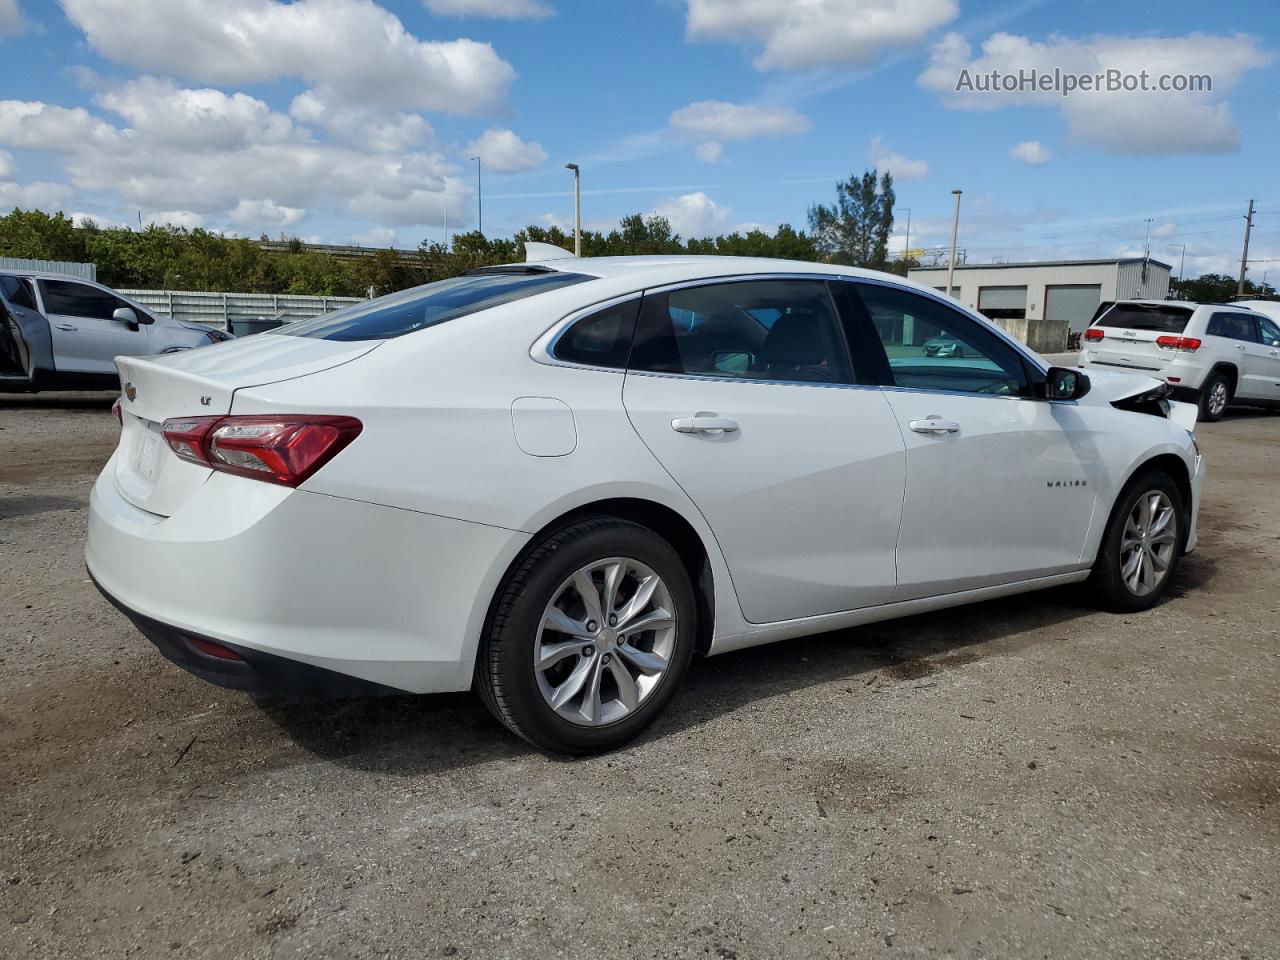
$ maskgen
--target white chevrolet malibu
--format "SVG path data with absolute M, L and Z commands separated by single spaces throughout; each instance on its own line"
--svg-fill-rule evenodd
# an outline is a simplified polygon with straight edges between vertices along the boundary
M 1165 385 L 1141 376 L 1052 368 L 986 320 L 931 289 L 888 275 L 813 263 L 709 257 L 582 259 L 535 248 L 537 262 L 477 270 L 247 339 L 166 357 L 120 358 L 122 438 L 93 489 L 86 562 L 98 586 L 172 661 L 215 684 L 305 695 L 478 690 L 492 712 L 514 732 L 546 750 L 585 754 L 632 739 L 669 704 L 696 653 L 709 654 L 1082 580 L 1106 607 L 1127 612 L 1152 606 L 1168 587 L 1181 555 L 1194 546 L 1203 470 L 1194 437 L 1195 407 L 1168 401 Z M 929 351 L 942 338 L 960 348 Z

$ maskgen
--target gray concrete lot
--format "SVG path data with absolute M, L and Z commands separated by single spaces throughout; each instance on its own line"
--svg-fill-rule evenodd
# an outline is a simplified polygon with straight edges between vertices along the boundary
M 1279 417 L 1246 410 L 1200 430 L 1211 473 L 1202 512 L 1202 548 L 1184 563 L 1171 599 L 1146 614 L 1122 617 L 1095 612 L 1070 591 L 1033 595 L 730 655 L 698 663 L 670 713 L 638 743 L 613 755 L 573 762 L 546 758 L 509 737 L 470 695 L 267 706 L 199 682 L 166 663 L 88 583 L 81 560 L 88 488 L 116 440 L 107 397 L 0 398 L 0 942 L 9 957 L 898 957 L 1263 958 L 1280 956 L 1280 637 Z

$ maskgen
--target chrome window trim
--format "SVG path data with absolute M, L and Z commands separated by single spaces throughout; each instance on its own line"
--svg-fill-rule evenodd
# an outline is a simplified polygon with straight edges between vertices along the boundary
M 577 321 L 601 310 L 642 297 L 646 291 L 639 290 L 603 300 L 575 310 L 553 323 L 533 344 L 530 349 L 530 356 L 534 361 L 544 365 L 611 373 L 621 375 L 627 372 L 625 367 L 619 368 L 593 365 L 564 360 L 556 356 L 554 352 L 556 345 L 561 338 Z
M 779 380 L 681 373 L 662 371 L 628 370 L 624 372 L 629 376 L 664 378 L 715 383 L 735 383 L 801 387 L 814 387 L 826 389 L 882 390 L 882 386 L 875 384 L 856 384 L 833 382 Z

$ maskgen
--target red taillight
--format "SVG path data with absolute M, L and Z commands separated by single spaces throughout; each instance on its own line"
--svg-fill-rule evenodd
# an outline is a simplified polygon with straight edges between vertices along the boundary
M 191 646 L 202 653 L 219 659 L 240 661 L 244 659 L 239 653 L 218 643 L 198 637 L 186 637 Z
M 211 469 L 293 487 L 300 485 L 359 435 L 362 429 L 361 421 L 349 416 L 274 415 L 175 418 L 165 421 L 162 429 L 166 442 L 179 458 Z
M 1084 340 L 1091 342 L 1097 342 L 1103 340 L 1105 336 L 1103 330 L 1096 328 L 1088 328 L 1084 333 Z
M 121 426 L 123 425 L 122 400 L 122 397 L 117 397 L 112 406 L 112 413 L 114 417 Z
M 1194 352 L 1201 346 L 1202 342 L 1200 339 L 1190 337 L 1168 336 L 1161 336 L 1157 338 L 1156 343 L 1159 347 L 1186 352 Z

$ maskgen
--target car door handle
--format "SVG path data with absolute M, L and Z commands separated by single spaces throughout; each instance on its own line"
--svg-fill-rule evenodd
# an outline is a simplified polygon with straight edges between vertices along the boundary
M 960 433 L 960 425 L 956 422 L 941 419 L 935 416 L 931 416 L 925 419 L 909 421 L 908 427 L 914 432 L 930 435 L 945 435 Z
M 74 325 L 62 323 L 63 324 L 55 324 L 56 328 L 63 331 L 76 331 L 78 328 Z
M 1247 348 L 1242 344 L 1237 344 L 1235 349 L 1243 351 Z
M 676 418 L 671 421 L 671 427 L 676 432 L 686 434 L 720 434 L 736 432 L 739 428 L 739 424 L 730 419 L 704 414 L 699 414 L 692 417 L 684 418 Z

